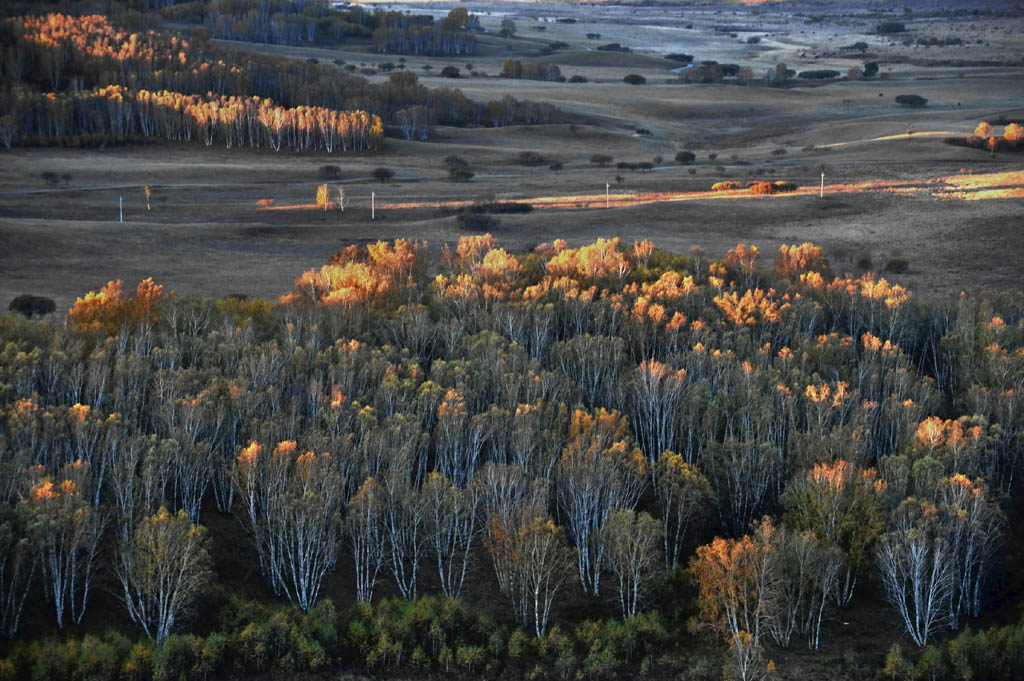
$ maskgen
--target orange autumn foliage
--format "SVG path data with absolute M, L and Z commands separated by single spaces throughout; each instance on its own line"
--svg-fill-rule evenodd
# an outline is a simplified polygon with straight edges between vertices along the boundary
M 713 298 L 713 302 L 721 311 L 724 317 L 734 325 L 739 326 L 761 323 L 775 323 L 781 320 L 781 312 L 786 308 L 787 304 L 780 305 L 771 298 L 775 293 L 774 288 L 767 291 L 759 289 L 747 289 L 741 297 L 736 291 L 725 292 Z
M 820 281 L 820 274 L 826 266 L 823 248 L 815 246 L 808 241 L 800 245 L 781 245 L 774 262 L 775 270 L 780 276 L 791 277 L 813 273 L 818 274 L 818 281 Z
M 102 330 L 108 335 L 115 335 L 125 324 L 136 325 L 143 322 L 156 320 L 156 307 L 162 297 L 163 287 L 154 283 L 150 277 L 140 282 L 133 297 L 125 297 L 121 280 L 111 281 L 98 292 L 89 292 L 84 298 L 78 298 L 68 313 L 67 318 L 68 326 L 82 330 Z

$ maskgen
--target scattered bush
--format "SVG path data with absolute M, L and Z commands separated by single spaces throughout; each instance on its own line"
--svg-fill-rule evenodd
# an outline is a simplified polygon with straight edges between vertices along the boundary
M 461 228 L 468 231 L 485 232 L 491 231 L 499 227 L 500 221 L 496 218 L 486 214 L 465 211 L 458 214 L 456 218 Z
M 522 151 L 515 157 L 514 162 L 519 165 L 532 166 L 544 165 L 550 162 L 538 152 L 530 151 Z
M 440 72 L 440 76 L 447 78 L 459 78 L 461 74 L 459 67 L 450 65 L 444 67 Z
M 582 75 L 575 74 L 568 79 L 568 83 L 584 83 L 588 82 L 588 78 Z
M 876 27 L 876 32 L 883 35 L 903 32 L 906 30 L 904 24 L 898 21 L 888 20 L 879 23 Z
M 863 254 L 858 257 L 856 262 L 856 266 L 860 269 L 864 271 L 868 271 L 872 270 L 873 266 L 873 262 L 871 256 L 868 254 Z
M 553 171 L 561 171 L 564 167 L 562 162 L 557 161 L 549 164 L 549 169 Z
M 384 184 L 394 178 L 395 173 L 392 169 L 384 167 L 378 167 L 373 170 L 371 174 L 374 180 Z
M 774 148 L 770 153 L 774 156 L 783 156 L 787 154 L 787 150 L 784 148 Z
M 665 55 L 665 58 L 670 60 L 677 61 L 687 64 L 692 63 L 694 59 L 694 55 L 692 55 L 681 53 L 674 53 L 672 54 Z
M 926 105 L 928 100 L 921 96 L 914 94 L 902 94 L 895 97 L 895 102 L 901 106 L 909 108 L 922 108 Z
M 476 174 L 469 169 L 470 168 L 453 166 L 448 168 L 448 180 L 455 182 L 469 182 Z
M 54 312 L 56 308 L 55 303 L 52 299 L 46 297 L 27 294 L 23 294 L 14 298 L 9 305 L 9 310 L 23 315 L 30 318 L 37 315 L 41 316 Z
M 625 76 L 624 75 L 623 82 L 633 85 L 641 85 L 646 83 L 646 78 L 639 74 L 632 73 Z
M 841 75 L 839 71 L 827 69 L 817 70 L 802 71 L 797 74 L 799 78 L 806 79 L 819 79 L 824 80 L 837 78 Z
M 595 153 L 590 156 L 589 160 L 592 164 L 597 165 L 601 167 L 606 167 L 613 161 L 613 157 L 609 155 L 600 153 Z
M 341 168 L 336 165 L 324 165 L 319 167 L 319 175 L 321 179 L 328 180 L 333 180 L 341 177 Z
M 893 257 L 887 261 L 883 269 L 887 273 L 899 274 L 909 272 L 909 263 L 906 259 L 899 257 Z

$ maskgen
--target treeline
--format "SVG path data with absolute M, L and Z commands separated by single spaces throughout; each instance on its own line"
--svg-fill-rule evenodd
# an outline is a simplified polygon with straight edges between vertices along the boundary
M 264 100 L 273 100 L 280 108 L 298 111 L 303 108 L 329 109 L 344 117 L 346 111 L 363 111 L 387 124 L 397 124 L 400 112 L 422 106 L 426 112 L 426 125 L 462 125 L 489 121 L 488 103 L 472 102 L 458 88 L 428 88 L 420 84 L 416 75 L 408 71 L 393 72 L 386 83 L 373 84 L 361 77 L 345 75 L 334 66 L 219 48 L 201 39 L 189 40 L 169 33 L 154 31 L 132 33 L 118 29 L 102 16 L 74 17 L 52 14 L 0 21 L 0 49 L 6 57 L 0 61 L 0 81 L 4 95 L 0 100 L 0 125 L 6 142 L 14 143 L 27 129 L 55 129 L 48 121 L 46 102 L 52 100 L 59 116 L 62 101 L 78 100 L 81 92 L 98 91 L 114 85 L 131 92 L 166 92 L 177 98 L 195 96 L 207 101 L 220 101 L 226 98 L 251 99 L 259 108 Z M 553 118 L 549 110 L 544 116 L 527 115 L 537 107 L 523 106 L 522 115 L 500 116 L 498 124 L 550 122 Z M 96 130 L 106 125 L 99 121 L 81 121 L 75 127 Z M 497 100 L 504 111 L 510 101 Z
M 236 145 L 279 150 L 283 147 L 297 151 L 322 150 L 329 152 L 379 149 L 383 139 L 383 128 L 380 118 L 361 111 L 343 112 L 317 107 L 282 108 L 259 98 L 205 97 L 169 92 L 129 91 L 117 85 L 85 92 L 66 92 L 58 94 L 19 93 L 13 103 L 16 113 L 7 114 L 0 121 L 0 142 L 9 148 L 16 142 L 48 138 L 71 139 L 99 136 L 117 139 L 158 137 L 170 141 L 186 142 L 201 141 L 207 146 L 221 142 L 229 149 Z
M 526 79 L 546 81 L 555 81 L 564 82 L 565 78 L 556 64 L 545 62 L 533 62 L 527 61 L 525 64 L 518 59 L 509 58 L 504 61 L 501 76 L 506 78 L 517 79 Z
M 347 37 L 372 38 L 373 47 L 377 52 L 439 56 L 471 55 L 475 47 L 474 31 L 480 29 L 478 19 L 463 8 L 455 8 L 438 23 L 429 15 L 412 15 L 398 11 L 378 10 L 369 11 L 358 6 L 337 10 L 324 0 L 273 0 L 266 2 L 251 0 L 212 0 L 206 4 L 192 3 L 172 7 L 162 12 L 165 16 L 190 20 L 203 19 L 213 37 L 284 45 L 338 43 Z
M 205 24 L 214 38 L 293 46 L 302 43 L 337 43 L 347 36 L 367 37 L 371 33 L 365 22 L 369 14 L 359 7 L 343 12 L 334 10 L 326 0 L 209 0 L 203 3 L 195 2 L 170 8 L 163 14 L 175 18 L 199 19 Z
M 574 621 L 568 602 L 610 608 L 626 622 L 669 598 L 655 584 L 688 564 L 702 621 L 728 644 L 730 669 L 768 669 L 772 646 L 788 647 L 796 636 L 815 649 L 857 594 L 874 587 L 918 646 L 983 614 L 1002 541 L 1006 505 L 1019 480 L 1024 382 L 1024 299 L 1011 294 L 924 304 L 884 278 L 834 275 L 819 247 L 782 246 L 772 266 L 763 268 L 757 248 L 740 245 L 720 260 L 659 252 L 647 240 L 628 246 L 615 238 L 572 248 L 560 240 L 515 257 L 487 235 L 461 238 L 431 278 L 422 244 L 401 240 L 343 249 L 321 268 L 305 271 L 279 303 L 170 297 L 148 279 L 130 294 L 117 281 L 76 301 L 63 323 L 0 321 L 0 504 L 0 621 L 7 636 L 16 636 L 24 603 L 44 601 L 58 628 L 81 620 L 95 596 L 95 574 L 107 574 L 133 622 L 157 641 L 188 628 L 187 613 L 211 584 L 232 577 L 213 573 L 204 516 L 232 513 L 249 540 L 248 560 L 274 595 L 312 613 L 323 598 L 372 603 L 383 578 L 410 603 L 427 591 L 458 600 L 471 580 L 493 585 L 508 610 L 496 616 L 517 639 L 534 639 L 542 656 L 555 628 Z M 343 553 L 352 568 L 344 590 L 324 586 Z M 380 653 L 398 667 L 414 663 L 405 644 Z M 501 652 L 465 650 L 470 669 Z M 169 583 L 177 594 L 170 609 L 153 605 Z M 444 669 L 438 643 L 424 665 Z
M 378 12 L 374 14 L 375 29 L 372 36 L 374 49 L 380 53 L 391 53 L 438 56 L 452 56 L 471 55 L 475 48 L 475 37 L 470 28 L 478 25 L 476 17 L 471 17 L 465 8 L 456 7 L 437 25 L 429 15 L 410 15 L 396 11 Z

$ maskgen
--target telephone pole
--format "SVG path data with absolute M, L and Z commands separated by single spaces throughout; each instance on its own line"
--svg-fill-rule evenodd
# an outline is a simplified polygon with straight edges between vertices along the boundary
M 820 195 L 819 198 L 823 198 L 824 180 L 825 174 L 822 170 L 821 175 Z
M 371 221 L 375 220 L 375 192 L 371 192 Z
M 609 195 L 610 185 L 609 183 L 606 183 L 606 209 L 610 207 L 609 199 Z
M 119 213 L 120 217 L 119 220 L 122 224 L 123 222 L 123 197 L 119 197 Z

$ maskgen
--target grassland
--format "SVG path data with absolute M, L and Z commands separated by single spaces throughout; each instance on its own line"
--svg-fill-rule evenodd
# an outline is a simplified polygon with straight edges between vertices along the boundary
M 519 251 L 558 237 L 575 244 L 605 235 L 651 239 L 661 248 L 684 251 L 696 244 L 715 257 L 742 240 L 771 250 L 780 243 L 810 240 L 827 248 L 837 269 L 880 268 L 892 257 L 906 258 L 911 268 L 899 280 L 925 296 L 979 287 L 1017 288 L 1024 284 L 1021 187 L 1012 179 L 996 192 L 952 199 L 934 179 L 1019 171 L 1024 154 L 981 151 L 942 144 L 943 136 L 968 135 L 979 121 L 1020 120 L 1024 67 L 1018 62 L 1020 18 L 973 16 L 954 20 L 918 5 L 899 41 L 873 33 L 878 15 L 849 13 L 829 4 L 720 5 L 696 8 L 469 3 L 488 30 L 472 58 L 407 57 L 403 64 L 429 86 L 455 85 L 476 101 L 513 97 L 554 103 L 567 120 L 551 126 L 436 128 L 427 143 L 388 138 L 384 152 L 343 156 L 153 144 L 87 150 L 22 148 L 0 151 L 0 306 L 22 292 L 50 296 L 64 309 L 79 295 L 117 277 L 130 281 L 150 276 L 183 294 L 275 296 L 288 290 L 298 273 L 321 262 L 342 244 L 400 237 L 427 239 L 435 249 L 465 233 L 454 218 L 437 210 L 440 202 L 538 199 L 612 194 L 705 192 L 717 181 L 785 180 L 817 188 L 825 171 L 825 198 L 808 188 L 794 196 L 713 198 L 619 206 L 567 199 L 565 208 L 540 208 L 527 215 L 503 216 L 495 234 L 506 247 Z M 730 83 L 682 84 L 665 54 L 680 52 L 751 67 L 758 78 L 778 61 L 797 71 L 828 68 L 842 71 L 870 60 L 881 64 L 880 77 L 870 80 L 802 83 L 781 89 Z M 337 49 L 241 45 L 323 63 L 337 59 L 369 69 L 399 56 L 372 54 L 366 42 Z M 498 78 L 506 57 L 554 62 L 565 76 L 583 75 L 586 84 Z M 324 164 L 339 165 L 349 205 L 343 213 L 311 207 Z M 475 176 L 469 183 L 448 182 L 442 159 L 451 153 L 469 160 Z M 530 150 L 565 165 L 562 171 L 516 165 L 515 155 Z M 925 48 L 902 45 L 902 39 L 958 36 L 967 44 Z M 908 92 L 928 98 L 924 109 L 902 109 L 893 99 Z M 517 37 L 497 38 L 498 23 L 507 16 L 517 22 Z M 46 171 L 71 174 L 70 182 L 49 187 L 39 176 Z M 396 171 L 389 184 L 374 183 L 370 172 L 381 165 Z M 655 163 L 652 172 L 617 170 L 618 161 Z M 461 66 L 464 77 L 453 81 L 437 75 L 446 64 Z M 693 150 L 698 160 L 686 167 L 671 160 L 681 149 Z M 616 162 L 603 169 L 588 161 L 593 153 L 611 154 Z M 594 50 L 611 41 L 632 48 L 630 53 Z M 636 87 L 621 80 L 628 73 L 642 74 L 648 83 Z M 910 183 L 912 189 L 895 193 L 881 184 Z M 143 184 L 153 189 L 152 210 L 146 210 Z M 854 185 L 859 191 L 832 192 L 832 185 Z M 859 41 L 869 44 L 865 51 L 840 49 Z M 277 211 L 260 208 L 259 199 L 273 199 Z M 570 46 L 544 55 L 553 40 Z M 376 220 L 370 221 L 370 192 L 375 193 Z M 123 196 L 124 223 L 117 221 Z

